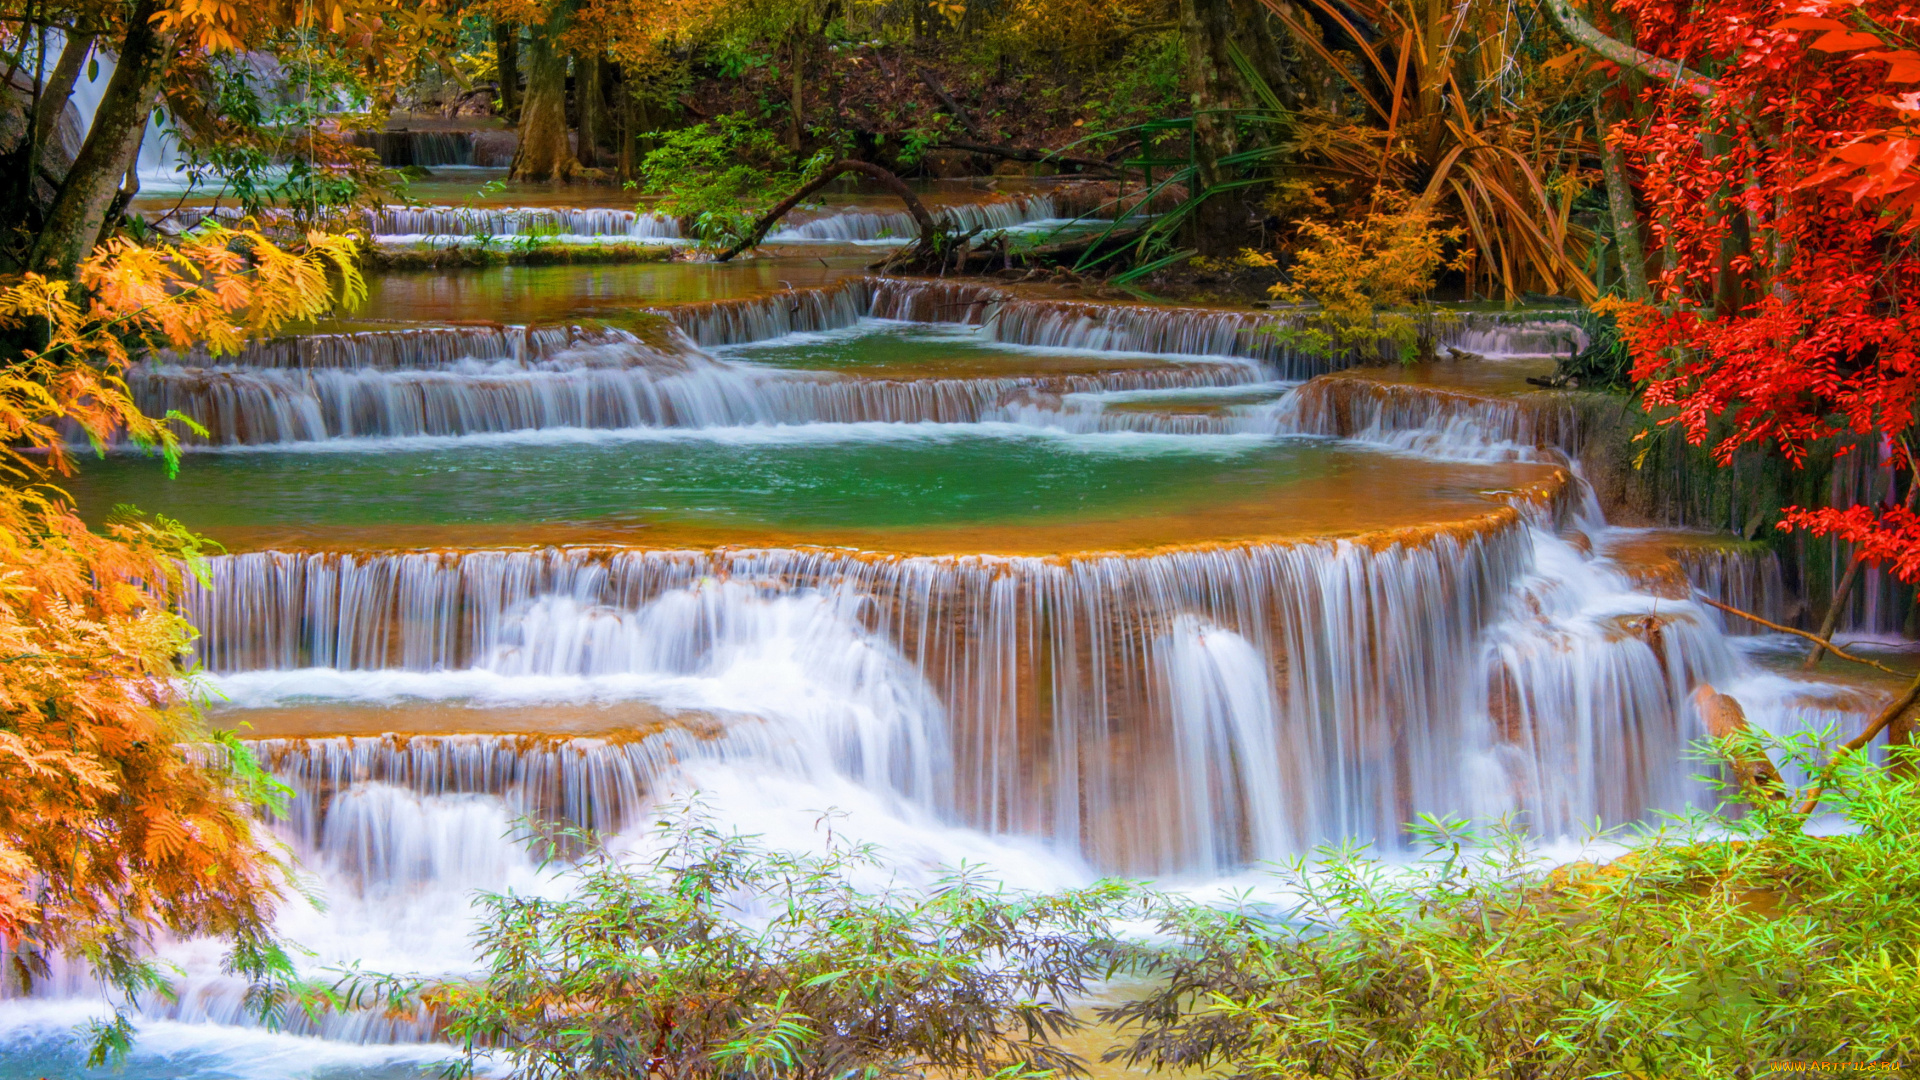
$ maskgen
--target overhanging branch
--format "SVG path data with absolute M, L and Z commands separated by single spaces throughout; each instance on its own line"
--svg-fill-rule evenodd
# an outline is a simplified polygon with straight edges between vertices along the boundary
M 1653 55 L 1605 34 L 1591 23 L 1567 0 L 1544 0 L 1544 5 L 1551 21 L 1568 40 L 1593 52 L 1607 60 L 1683 89 L 1703 99 L 1710 96 L 1715 88 L 1712 80 L 1676 62 Z

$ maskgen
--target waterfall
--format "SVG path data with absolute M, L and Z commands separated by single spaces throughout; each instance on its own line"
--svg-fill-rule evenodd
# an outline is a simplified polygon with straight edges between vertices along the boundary
M 1300 837 L 1288 827 L 1300 825 L 1299 814 L 1287 812 L 1286 795 L 1304 789 L 1303 778 L 1286 774 L 1286 766 L 1299 764 L 1300 758 L 1282 753 L 1277 736 L 1282 726 L 1265 656 L 1245 637 L 1193 617 L 1178 618 L 1160 644 L 1159 669 L 1164 672 L 1174 736 L 1174 762 L 1188 834 L 1182 845 L 1201 867 L 1229 866 L 1244 853 L 1254 859 L 1275 859 L 1301 848 Z
M 1332 358 L 1300 355 L 1264 329 L 1286 324 L 1274 315 L 1205 309 L 1018 299 L 1000 289 L 972 284 L 863 278 L 821 288 L 792 290 L 767 297 L 683 305 L 661 310 L 702 346 L 746 344 L 795 333 L 841 329 L 854 325 L 861 317 L 983 326 L 987 339 L 1009 345 L 1155 356 L 1201 356 L 1216 360 L 1236 357 L 1263 363 L 1284 379 L 1302 379 L 1345 365 Z
M 1459 325 L 1447 329 L 1441 336 L 1442 343 L 1453 348 L 1492 358 L 1542 356 L 1563 356 L 1582 351 L 1590 344 L 1587 333 L 1572 322 L 1541 317 L 1552 313 L 1516 313 L 1511 316 L 1489 316 L 1476 313 L 1460 316 Z
M 1673 554 L 1691 588 L 1719 602 L 1779 623 L 1790 624 L 1795 614 L 1789 607 L 1789 596 L 1778 555 L 1771 551 L 1757 551 L 1749 547 L 1709 546 L 1689 544 L 1675 548 Z M 1721 614 L 1717 611 L 1713 614 L 1723 633 L 1735 636 L 1748 636 L 1769 632 L 1751 621 Z
M 918 236 L 918 226 L 912 215 L 904 211 L 887 213 L 855 211 L 824 212 L 808 220 L 784 224 L 766 237 L 767 244 L 815 241 L 847 242 L 906 241 Z M 954 231 L 1003 230 L 1060 219 L 1052 198 L 1042 195 L 933 208 L 930 212 L 939 223 Z
M 149 120 L 138 155 L 137 173 L 143 187 L 177 190 L 186 180 L 182 173 L 184 158 L 179 149 L 178 138 L 171 127 L 158 115 Z M 97 47 L 90 57 L 91 63 L 83 67 L 75 81 L 68 104 L 73 111 L 82 139 L 89 130 L 116 66 L 115 57 L 111 52 Z M 46 34 L 47 46 L 47 72 L 51 72 L 54 61 L 64 47 L 66 37 L 58 30 L 48 30 Z
M 354 145 L 375 149 L 381 165 L 392 167 L 417 166 L 421 167 L 468 166 L 474 163 L 473 133 L 466 131 L 382 130 L 355 132 L 353 138 Z
M 412 332 L 364 335 L 365 341 L 297 339 L 298 349 L 257 351 L 263 366 L 144 364 L 126 376 L 134 398 L 150 416 L 179 411 L 208 430 L 185 441 L 221 445 L 278 445 L 357 437 L 463 436 L 552 429 L 708 428 L 752 424 L 1014 422 L 1086 430 L 1157 430 L 1168 427 L 1094 413 L 1082 418 L 1062 403 L 1066 395 L 1236 386 L 1251 383 L 1260 373 L 1242 365 L 1201 363 L 1076 374 L 903 380 L 863 378 L 838 373 L 766 368 L 689 353 L 662 353 L 629 338 L 595 344 L 584 335 L 566 348 L 540 349 L 515 332 Z M 426 368 L 428 358 L 474 349 L 502 353 L 509 348 L 531 358 L 443 359 Z M 358 355 L 365 366 L 347 366 Z
M 213 559 L 210 590 L 193 589 L 184 606 L 203 634 L 199 654 L 234 703 L 255 708 L 296 700 L 603 700 L 638 696 L 674 709 L 761 719 L 741 731 L 814 731 L 798 741 L 828 748 L 812 764 L 784 756 L 797 750 L 736 739 L 685 740 L 680 754 L 773 760 L 790 772 L 891 777 L 886 787 L 985 830 L 1051 836 L 1104 865 L 1133 872 L 1214 869 L 1347 834 L 1395 842 L 1401 821 L 1479 799 L 1487 750 L 1483 635 L 1526 570 L 1537 534 L 1506 512 L 1503 525 L 1400 542 L 1232 546 L 1134 557 L 873 559 L 822 550 L 671 552 L 584 549 L 378 555 L 255 553 Z M 768 608 L 792 597 L 854 638 L 808 631 L 858 661 L 784 660 L 796 638 Z M 1648 790 L 1673 769 L 1664 749 L 1682 737 L 1683 710 L 1673 706 L 1647 720 L 1649 748 L 1636 758 Z M 1643 680 L 1609 685 L 1585 707 L 1597 712 L 1652 692 Z M 1278 760 L 1249 732 L 1268 715 Z M 1264 691 L 1244 678 L 1264 668 L 1276 681 Z
M 642 344 L 641 339 L 628 331 L 596 327 L 562 326 L 537 327 L 492 325 L 418 328 L 338 334 L 312 334 L 248 342 L 238 353 L 214 357 L 201 345 L 182 353 L 164 349 L 152 355 L 150 369 L 229 367 L 283 369 L 337 368 L 356 369 L 436 369 L 468 361 L 502 360 L 524 365 L 548 361 L 563 352 L 585 346 L 616 344 Z M 653 350 L 673 355 L 687 350 L 685 341 L 671 334 Z
M 434 237 L 514 236 L 537 232 L 559 236 L 666 240 L 681 237 L 678 220 L 668 215 L 606 208 L 534 207 L 459 207 L 443 206 L 409 207 L 388 205 L 368 213 L 368 228 L 384 241 L 400 242 Z
M 1396 845 L 1401 824 L 1422 812 L 1522 813 L 1546 836 L 1680 806 L 1700 796 L 1683 753 L 1699 732 L 1686 695 L 1703 680 L 1740 693 L 1756 676 L 1697 605 L 1651 596 L 1549 532 L 1507 516 L 1504 525 L 1402 541 L 1229 546 L 1131 557 L 878 559 L 821 550 L 669 552 L 600 549 L 365 555 L 254 553 L 213 559 L 210 590 L 194 589 L 185 604 L 217 686 L 240 708 L 268 708 L 309 699 L 370 703 L 428 699 L 479 707 L 510 702 L 646 700 L 689 719 L 582 752 L 531 739 L 357 740 L 323 765 L 312 748 L 264 750 L 284 773 L 319 789 L 316 777 L 358 776 L 433 794 L 487 789 L 523 808 L 617 829 L 672 770 L 700 761 L 743 763 L 825 783 L 837 776 L 985 831 L 1047 837 L 1112 870 L 1209 873 L 1347 836 Z M 1749 707 L 1757 722 L 1788 731 L 1818 688 L 1770 689 Z
M 1562 394 L 1533 394 L 1496 398 L 1356 377 L 1317 378 L 1290 393 L 1265 411 L 1260 423 L 1248 426 L 1283 433 L 1313 434 L 1347 439 L 1432 458 L 1475 461 L 1538 460 L 1542 451 L 1555 451 L 1564 458 L 1578 455 L 1582 436 L 1578 413 Z

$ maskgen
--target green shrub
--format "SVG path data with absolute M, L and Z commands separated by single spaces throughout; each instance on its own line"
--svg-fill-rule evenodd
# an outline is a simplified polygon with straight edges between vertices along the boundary
M 755 221 L 754 208 L 777 199 L 803 184 L 809 175 L 832 159 L 826 151 L 803 163 L 787 150 L 762 122 L 741 113 L 723 115 L 699 125 L 648 135 L 659 143 L 644 159 L 641 166 L 644 191 L 663 196 L 653 209 L 689 220 L 694 237 L 707 246 L 726 247 L 746 235 Z
M 479 938 L 487 970 L 475 982 L 448 989 L 449 1034 L 457 1041 L 504 1048 L 522 1077 L 789 1077 L 814 1079 L 924 1075 L 929 1068 L 957 1076 L 1014 1078 L 1081 1071 L 1078 1060 L 1052 1043 L 1051 1038 L 1081 1025 L 1065 1004 L 1106 969 L 1106 914 L 1130 894 L 1115 882 L 1046 897 L 1011 897 L 988 889 L 966 873 L 949 877 L 932 890 L 863 891 L 854 880 L 876 868 L 871 850 L 834 842 L 818 857 L 770 852 L 748 838 L 718 832 L 692 812 L 660 823 L 668 845 L 651 860 L 627 861 L 600 850 L 573 869 L 569 898 L 487 895 Z
M 1390 864 L 1351 847 L 1329 848 L 1276 871 L 1299 905 L 1289 912 L 1176 904 L 1163 908 L 1159 926 L 1173 944 L 1136 953 L 1135 968 L 1159 981 L 1147 996 L 1103 1011 L 1131 1036 L 1112 1056 L 1158 1067 L 1204 1068 L 1221 1077 L 1267 1080 L 1297 1077 L 1542 1080 L 1549 1077 L 1740 1078 L 1768 1075 L 1783 1061 L 1895 1062 L 1920 1058 L 1920 807 L 1913 782 L 1850 760 L 1817 802 L 1846 828 L 1815 836 L 1798 810 L 1805 791 L 1740 816 L 1693 812 L 1635 837 L 1633 851 L 1609 861 L 1547 869 L 1512 822 L 1479 832 L 1460 821 L 1425 819 L 1415 830 L 1426 852 L 1407 865 Z M 1823 756 L 1811 737 L 1775 747 L 1808 774 Z

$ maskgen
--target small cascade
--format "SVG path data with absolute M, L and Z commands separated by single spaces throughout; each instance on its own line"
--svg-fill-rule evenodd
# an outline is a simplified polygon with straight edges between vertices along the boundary
M 1587 332 L 1564 318 L 1565 312 L 1519 312 L 1515 313 L 1466 313 L 1455 316 L 1443 327 L 1438 339 L 1442 345 L 1490 358 L 1554 356 L 1562 357 L 1585 350 L 1589 342 Z
M 437 237 L 517 236 L 534 233 L 578 237 L 676 240 L 682 236 L 677 219 L 668 215 L 607 208 L 532 207 L 512 208 L 436 206 L 410 207 L 388 205 L 368 214 L 369 229 L 384 241 Z
M 1290 771 L 1301 759 L 1281 752 L 1279 704 L 1264 655 L 1245 637 L 1193 617 L 1178 618 L 1160 642 L 1156 668 L 1166 673 L 1167 711 L 1174 730 L 1174 763 L 1188 835 L 1181 838 L 1183 853 L 1197 866 L 1227 866 L 1244 855 L 1261 860 L 1278 858 L 1302 848 L 1304 838 L 1294 831 L 1301 819 L 1286 803 L 1286 793 L 1303 790 L 1301 779 Z
M 909 240 L 918 235 L 918 225 L 908 212 L 878 213 L 856 211 L 825 214 L 775 230 L 766 238 L 769 243 L 811 241 L 852 242 Z M 932 213 L 937 222 L 954 231 L 1003 230 L 1060 219 L 1052 199 L 1046 195 L 935 208 Z
M 987 319 L 988 334 L 995 340 L 1011 344 L 1083 350 L 1170 355 L 1200 355 L 1242 357 L 1262 361 L 1285 379 L 1301 380 L 1345 365 L 1330 358 L 1305 356 L 1288 347 L 1270 331 L 1286 324 L 1286 316 L 1196 308 L 1156 307 L 1072 301 L 1008 300 L 994 307 Z
M 1543 450 L 1570 457 L 1577 455 L 1582 437 L 1578 413 L 1563 394 L 1533 394 L 1505 397 L 1487 397 L 1422 386 L 1391 383 L 1360 377 L 1317 378 L 1293 391 L 1267 409 L 1256 425 L 1280 433 L 1312 434 L 1348 439 L 1435 458 L 1481 461 L 1538 460 Z
M 813 241 L 848 242 L 910 240 L 918 235 L 918 226 L 912 215 L 904 211 L 887 213 L 881 212 L 848 211 L 824 213 L 805 221 L 786 224 L 767 235 L 766 243 L 783 243 Z M 939 207 L 930 211 L 939 223 L 954 231 L 1004 230 L 1060 217 L 1050 196 L 1040 195 Z
M 1636 590 L 1627 578 L 1588 558 L 1559 537 L 1541 533 L 1535 544 L 1536 567 L 1514 593 L 1508 615 L 1488 638 L 1487 655 L 1492 742 L 1487 757 L 1504 775 L 1498 787 L 1520 795 L 1507 809 L 1527 808 L 1534 826 L 1547 835 L 1573 835 L 1597 819 L 1613 825 L 1639 818 L 1651 810 L 1677 810 L 1701 794 L 1686 758 L 1686 747 L 1702 734 L 1685 694 L 1703 680 L 1725 685 L 1742 668 L 1711 620 L 1697 604 L 1653 598 Z
M 1263 329 L 1280 325 L 1282 317 L 1260 313 L 1067 301 L 1022 300 L 989 285 L 864 277 L 821 288 L 790 290 L 765 297 L 692 304 L 661 310 L 702 346 L 749 344 L 793 333 L 844 329 L 864 318 L 982 325 L 988 339 L 1006 344 L 1081 351 L 1244 359 L 1261 362 L 1283 379 L 1300 380 L 1346 365 L 1339 360 L 1298 354 Z
M 1691 588 L 1719 602 L 1781 624 L 1791 625 L 1797 605 L 1791 605 L 1778 553 L 1749 546 L 1687 544 L 1675 548 L 1672 553 Z M 1735 636 L 1747 636 L 1769 632 L 1748 620 L 1722 615 L 1717 611 L 1713 614 L 1723 633 Z
M 295 791 L 285 819 L 287 833 L 306 850 L 320 850 L 336 796 L 360 786 L 378 784 L 430 798 L 482 795 L 499 797 L 514 817 L 532 816 L 611 834 L 636 821 L 660 778 L 671 774 L 673 761 L 659 753 L 659 740 L 547 739 L 530 736 L 453 735 L 400 737 L 391 736 L 256 740 L 251 744 L 264 766 Z
M 394 130 L 356 132 L 353 137 L 354 144 L 376 150 L 381 165 L 392 168 L 413 167 L 469 166 L 474 164 L 474 139 L 471 131 Z
M 865 318 L 913 322 L 980 325 L 992 305 L 1006 301 L 1005 293 L 995 288 L 969 284 L 870 277 L 852 279 L 825 287 L 789 290 L 762 297 L 688 304 L 658 310 L 703 347 L 751 344 L 792 334 L 847 329 Z
M 1236 386 L 1257 380 L 1258 371 L 1233 363 L 1197 363 L 1081 374 L 902 380 L 862 378 L 829 372 L 769 368 L 715 359 L 697 351 L 661 353 L 618 331 L 567 338 L 551 331 L 405 331 L 292 340 L 285 349 L 260 348 L 261 366 L 144 365 L 127 373 L 134 399 L 153 416 L 179 411 L 208 430 L 185 441 L 218 445 L 275 445 L 343 438 L 451 437 L 551 429 L 713 428 L 746 425 L 876 422 L 949 424 L 994 421 L 1070 428 L 1077 415 L 1059 405 L 1066 395 Z M 1114 425 L 1097 416 L 1084 430 L 1145 429 L 1147 425 Z M 515 357 L 443 359 L 466 351 L 520 354 Z
M 517 326 L 485 325 L 417 328 L 337 334 L 312 334 L 250 342 L 235 354 L 214 357 L 202 346 L 182 353 L 164 349 L 153 355 L 150 366 L 156 368 L 374 369 L 379 370 L 434 370 L 469 360 L 502 360 L 524 365 L 548 360 L 559 353 L 587 346 L 640 342 L 635 335 L 618 329 L 575 326 Z M 668 342 L 670 350 L 678 352 L 677 343 Z

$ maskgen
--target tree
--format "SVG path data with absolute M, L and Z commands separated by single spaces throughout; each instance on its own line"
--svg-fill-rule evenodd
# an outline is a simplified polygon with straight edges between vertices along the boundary
M 1797 467 L 1823 439 L 1844 439 L 1836 453 L 1879 451 L 1911 475 L 1916 377 L 1920 372 L 1920 251 L 1915 251 L 1919 93 L 1900 90 L 1920 83 L 1920 13 L 1899 0 L 1701 0 L 1619 0 L 1617 7 L 1631 20 L 1638 48 L 1608 39 L 1557 0 L 1560 24 L 1609 59 L 1659 80 L 1648 94 L 1648 117 L 1635 130 L 1620 124 L 1613 136 L 1639 173 L 1663 267 L 1648 302 L 1617 309 L 1646 401 L 1698 445 L 1722 425 L 1712 451 L 1724 463 L 1747 444 L 1772 447 Z M 1908 501 L 1891 492 L 1882 506 L 1788 507 L 1780 527 L 1839 536 L 1868 562 L 1885 563 L 1904 581 L 1920 581 L 1920 521 Z
M 118 230 L 126 203 L 138 189 L 137 157 L 151 117 L 164 105 L 175 133 L 203 165 L 222 180 L 256 181 L 276 167 L 295 166 L 278 186 L 289 202 L 311 203 L 333 178 L 348 190 L 365 185 L 367 153 L 347 147 L 345 124 L 319 124 L 317 103 L 341 93 L 377 102 L 385 88 L 405 80 L 418 65 L 433 61 L 454 27 L 439 11 L 441 0 L 334 0 L 291 6 L 239 4 L 236 0 L 73 0 L 59 5 L 32 0 L 0 0 L 0 47 L 8 56 L 9 74 L 0 97 L 29 100 L 34 119 L 11 144 L 0 136 L 0 160 L 21 167 L 23 182 L 0 190 L 0 211 L 19 226 L 0 248 L 0 270 L 26 269 L 71 280 L 91 249 Z M 78 75 L 91 58 L 113 62 L 113 72 L 72 161 L 52 161 L 46 136 L 68 104 Z M 283 86 L 248 91 L 257 98 L 295 92 L 304 107 L 247 117 L 230 89 L 254 76 L 250 65 L 233 62 L 243 51 L 276 56 L 300 76 Z M 48 41 L 55 31 L 66 39 L 56 58 L 49 56 Z M 277 154 L 239 153 L 239 148 L 277 147 Z
M 0 289 L 0 329 L 33 343 L 11 349 L 0 373 L 0 469 L 0 690 L 0 896 L 0 939 L 11 953 L 13 977 L 29 982 L 61 951 L 79 957 L 128 998 L 162 981 L 142 952 L 154 934 L 217 935 L 233 943 L 235 969 L 261 979 L 285 975 L 289 965 L 270 934 L 269 918 L 286 885 L 286 867 L 253 821 L 252 808 L 276 792 L 244 747 L 205 729 L 193 681 L 182 679 L 181 661 L 194 633 L 172 602 L 183 574 L 195 571 L 202 543 L 171 521 L 120 515 L 102 533 L 89 530 L 50 479 L 73 469 L 63 425 L 72 425 L 97 444 L 120 437 L 178 460 L 172 420 L 142 416 L 120 378 L 131 349 L 150 343 L 233 352 L 245 338 L 324 313 L 333 303 L 332 275 L 352 300 L 362 291 L 349 240 L 314 235 L 299 253 L 281 250 L 256 233 L 215 230 L 173 248 L 141 248 L 117 239 L 79 264 L 76 283 L 30 274 Z M 104 1046 L 125 1041 L 129 1023 L 122 1015 L 101 1032 Z M 210 742 L 209 753 L 190 753 L 186 744 Z

